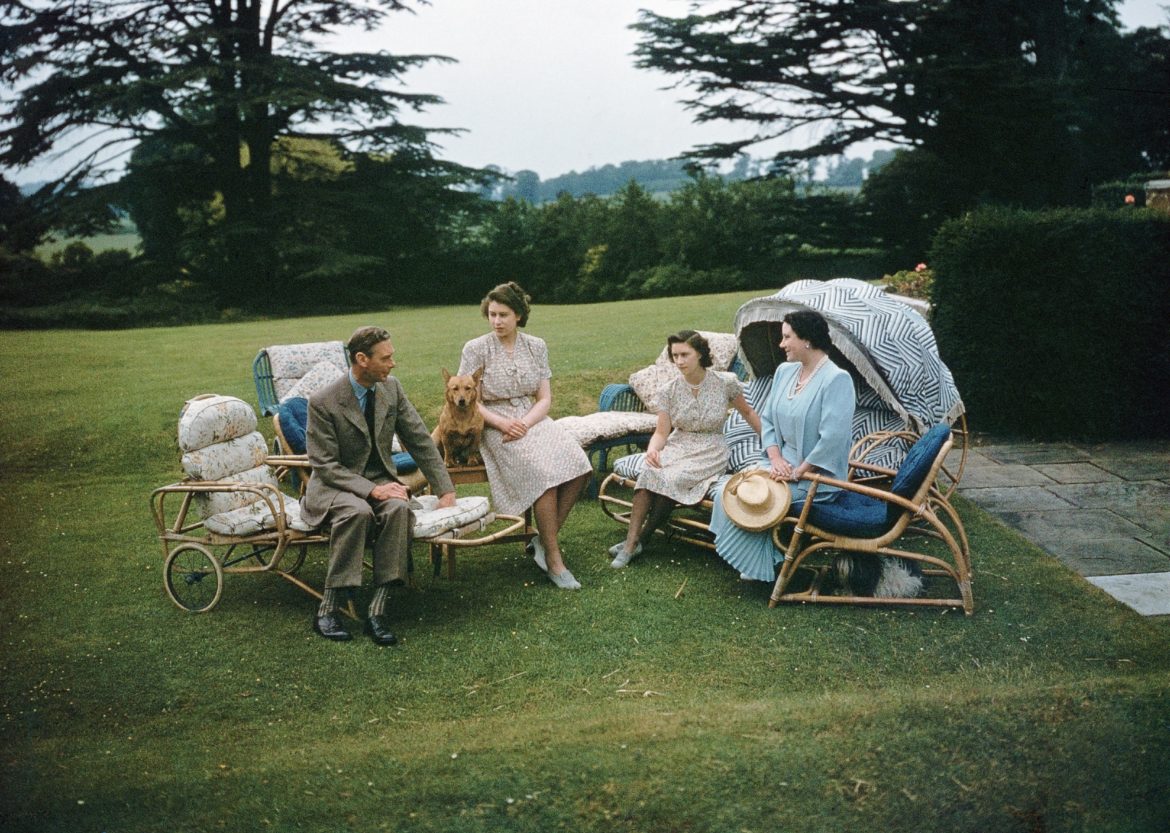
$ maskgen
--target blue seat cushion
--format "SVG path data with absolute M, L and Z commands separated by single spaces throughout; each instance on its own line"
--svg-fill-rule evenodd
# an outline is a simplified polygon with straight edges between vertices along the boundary
M 940 424 L 933 427 L 914 443 L 907 453 L 891 485 L 890 492 L 907 499 L 913 498 L 927 476 L 944 443 L 950 438 L 951 430 L 946 424 Z M 892 503 L 886 505 L 890 525 L 896 522 L 903 510 Z
M 277 407 L 281 430 L 290 447 L 290 452 L 296 454 L 306 454 L 307 404 L 307 399 L 303 397 L 293 397 L 279 403 Z
M 887 515 L 887 505 L 885 501 L 854 492 L 840 491 L 832 501 L 814 501 L 807 520 L 814 526 L 837 535 L 856 538 L 874 538 L 882 535 L 893 526 Z M 803 502 L 793 504 L 788 514 L 798 516 L 803 508 Z
M 886 533 L 899 519 L 905 510 L 895 504 L 865 495 L 843 490 L 831 501 L 815 502 L 809 512 L 808 522 L 821 529 L 839 535 L 856 538 L 876 538 Z M 942 447 L 952 432 L 947 425 L 937 425 L 917 440 L 908 452 L 891 485 L 891 492 L 907 499 L 912 498 L 922 485 Z M 799 515 L 803 503 L 796 503 L 790 510 L 790 515 Z
M 291 453 L 304 454 L 307 450 L 306 432 L 307 428 L 307 399 L 302 397 L 293 397 L 279 403 L 278 407 L 281 429 L 290 447 Z M 409 452 L 399 452 L 392 455 L 393 464 L 400 475 L 416 471 L 418 466 Z
M 401 474 L 412 472 L 418 469 L 418 465 L 414 460 L 410 453 L 404 451 L 392 454 L 392 461 L 398 473 Z

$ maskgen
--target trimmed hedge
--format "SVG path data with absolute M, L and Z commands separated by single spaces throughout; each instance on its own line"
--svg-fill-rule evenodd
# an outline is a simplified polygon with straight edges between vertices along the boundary
M 933 241 L 930 262 L 935 274 L 933 323 L 942 356 L 952 370 L 976 430 L 1026 435 L 1043 439 L 1096 439 L 1170 436 L 1170 217 L 1150 210 L 1067 209 L 1033 212 L 989 208 L 943 224 Z

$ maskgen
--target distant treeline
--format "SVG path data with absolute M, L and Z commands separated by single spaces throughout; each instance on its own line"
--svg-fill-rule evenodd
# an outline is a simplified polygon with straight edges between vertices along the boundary
M 632 181 L 651 194 L 666 194 L 688 185 L 696 169 L 681 160 L 658 160 L 628 161 L 589 168 L 583 172 L 573 171 L 545 180 L 532 170 L 521 170 L 511 174 L 511 178 L 483 190 L 483 197 L 501 201 L 510 197 L 536 203 L 550 202 L 563 193 L 573 197 L 590 195 L 611 196 Z M 817 159 L 808 163 L 792 177 L 802 190 L 818 187 L 859 189 L 867 176 L 877 171 L 894 157 L 892 150 L 876 150 L 869 160 L 845 156 L 827 159 L 822 166 Z M 741 154 L 729 169 L 723 172 L 712 166 L 700 169 L 704 175 L 732 182 L 764 177 L 770 174 L 768 162 Z

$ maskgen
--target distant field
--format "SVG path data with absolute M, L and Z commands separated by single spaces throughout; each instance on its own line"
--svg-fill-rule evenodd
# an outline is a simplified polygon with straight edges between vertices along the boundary
M 129 219 L 122 221 L 113 233 L 97 235 L 83 238 L 71 237 L 64 237 L 57 239 L 53 239 L 43 244 L 36 249 L 37 256 L 44 260 L 48 260 L 54 254 L 63 250 L 71 243 L 81 241 L 96 253 L 112 250 L 124 249 L 135 253 L 141 242 L 141 239 L 134 224 Z

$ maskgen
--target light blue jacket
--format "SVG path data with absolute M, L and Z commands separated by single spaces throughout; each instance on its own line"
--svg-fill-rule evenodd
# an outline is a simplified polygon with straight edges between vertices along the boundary
M 830 362 L 825 363 L 799 395 L 789 398 L 801 368 L 798 362 L 783 363 L 776 369 L 769 398 L 760 412 L 762 432 L 763 464 L 768 465 L 766 449 L 771 446 L 779 447 L 782 457 L 794 467 L 807 460 L 815 468 L 832 477 L 845 480 L 848 473 L 848 456 L 852 441 L 851 431 L 856 398 L 853 382 L 848 372 Z M 822 494 L 828 487 L 817 490 Z

